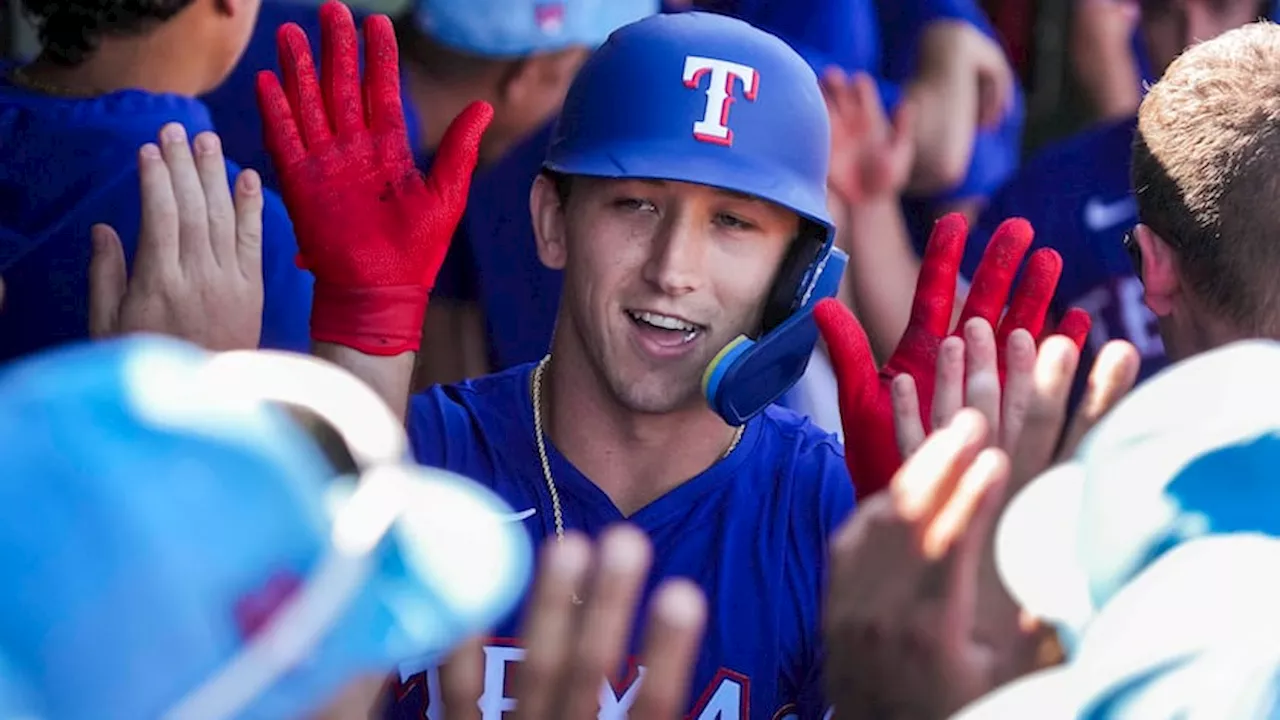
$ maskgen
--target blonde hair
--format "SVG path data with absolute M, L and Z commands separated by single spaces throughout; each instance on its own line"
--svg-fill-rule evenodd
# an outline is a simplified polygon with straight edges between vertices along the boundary
M 1277 275 L 1280 271 L 1280 27 L 1268 21 L 1248 24 L 1189 48 L 1169 66 L 1161 80 L 1151 87 L 1140 108 L 1130 175 L 1142 220 L 1172 246 L 1178 257 L 1180 271 L 1192 291 L 1208 308 L 1248 333 L 1260 333 L 1278 326 Z

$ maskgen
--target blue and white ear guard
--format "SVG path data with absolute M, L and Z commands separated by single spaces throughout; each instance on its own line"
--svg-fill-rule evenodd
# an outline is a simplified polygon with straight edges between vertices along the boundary
M 848 254 L 829 245 L 818 257 L 801 286 L 798 309 L 782 323 L 755 341 L 741 334 L 714 357 L 703 375 L 703 392 L 711 407 L 730 425 L 739 427 L 790 390 L 804 374 L 819 337 L 819 332 L 813 317 L 814 306 L 821 300 L 836 295 L 848 261 Z

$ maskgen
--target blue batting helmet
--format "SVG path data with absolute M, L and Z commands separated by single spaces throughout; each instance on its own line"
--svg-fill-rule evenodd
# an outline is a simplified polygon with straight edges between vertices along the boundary
M 742 21 L 718 14 L 692 12 L 651 16 L 615 31 L 585 64 L 569 90 L 549 147 L 545 168 L 561 173 L 611 178 L 663 179 L 707 185 L 749 194 L 785 207 L 831 231 L 826 189 L 830 147 L 830 127 L 826 106 L 815 74 L 805 61 L 781 40 Z

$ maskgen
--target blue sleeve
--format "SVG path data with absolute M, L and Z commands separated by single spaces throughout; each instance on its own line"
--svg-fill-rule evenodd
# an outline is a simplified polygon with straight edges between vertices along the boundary
M 819 74 L 826 66 L 837 65 L 850 72 L 859 71 L 874 72 L 879 61 L 882 42 L 878 36 L 875 1 L 871 0 L 739 0 L 734 14 L 741 19 L 782 39 L 799 52 Z
M 439 387 L 432 387 L 410 397 L 406 415 L 406 429 L 413 458 L 420 464 L 431 467 L 445 467 L 445 448 L 449 418 L 445 412 Z
M 820 479 L 817 507 L 795 508 L 805 516 L 793 517 L 793 527 L 808 526 L 815 533 L 810 542 L 801 547 L 808 547 L 811 557 L 799 557 L 795 566 L 801 574 L 794 581 L 811 583 L 814 576 L 823 579 L 811 601 L 806 631 L 813 640 L 807 652 L 803 673 L 793 679 L 798 718 L 821 718 L 827 709 L 824 681 L 825 652 L 821 644 L 822 632 L 822 609 L 825 603 L 828 571 L 828 549 L 830 540 L 855 509 L 854 489 L 845 460 L 844 451 L 833 437 L 830 442 L 820 444 L 811 452 L 812 464 L 805 472 L 814 472 Z
M 455 386 L 436 385 L 410 397 L 407 410 L 406 429 L 413 458 L 421 465 L 449 470 L 470 477 L 490 477 L 494 474 L 491 466 L 479 464 L 482 453 L 473 452 L 477 431 L 473 424 L 472 416 Z
M 298 251 L 291 222 L 280 197 L 269 189 L 264 191 L 262 264 L 265 296 L 261 342 L 263 348 L 309 353 L 311 348 L 310 333 L 310 316 L 313 291 L 313 277 L 310 272 L 296 267 L 295 260 Z M 238 173 L 238 169 L 232 175 L 233 179 Z
M 431 298 L 442 298 L 456 302 L 475 303 L 479 301 L 478 290 L 478 281 L 473 253 L 466 231 L 466 219 L 459 225 L 452 240 L 445 260 L 437 276 L 436 282 L 431 294 Z

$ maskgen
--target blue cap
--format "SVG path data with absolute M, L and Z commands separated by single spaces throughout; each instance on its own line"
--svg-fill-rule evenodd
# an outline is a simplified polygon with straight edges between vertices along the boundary
M 1073 459 L 1039 476 L 1014 497 L 998 524 L 995 549 L 1000 574 L 1013 596 L 1029 613 L 1056 625 L 1068 651 L 1090 621 L 1123 588 L 1168 550 L 1197 537 L 1253 534 L 1280 538 L 1280 485 L 1274 478 L 1280 463 L 1280 383 L 1275 382 L 1275 369 L 1280 366 L 1280 343 L 1263 340 L 1237 342 L 1171 366 L 1132 392 L 1086 436 Z
M 418 29 L 441 44 L 459 51 L 486 57 L 519 57 L 541 52 L 554 52 L 574 46 L 593 48 L 603 43 L 614 30 L 659 11 L 659 0 L 416 0 L 414 13 Z
M 280 718 L 305 716 L 322 707 L 353 679 L 391 671 L 401 660 L 445 651 L 511 611 L 529 578 L 532 550 L 526 533 L 493 493 L 461 477 L 404 465 L 406 440 L 391 412 L 357 379 L 315 358 L 281 353 L 210 354 L 176 341 L 144 337 L 62 349 L 19 363 L 0 375 L 0 618 L 0 649 L 10 665 L 8 676 L 47 718 Z M 362 468 L 360 478 L 337 478 L 317 445 L 277 402 L 300 404 L 334 424 Z
M 656 15 L 619 30 L 586 62 L 570 87 L 552 136 L 544 167 L 563 174 L 610 178 L 658 179 L 704 185 L 746 194 L 780 205 L 823 228 L 829 242 L 835 229 L 826 204 L 831 134 L 828 110 L 815 74 L 805 61 L 782 40 L 733 17 L 703 12 Z
M 1180 544 L 1157 559 L 1113 597 L 1088 626 L 1070 663 L 1027 676 L 1000 688 L 967 707 L 952 720 L 1003 720 L 1008 718 L 1054 720 L 1268 720 L 1280 716 L 1280 619 L 1274 611 L 1280 600 L 1280 539 L 1239 534 L 1202 537 Z

